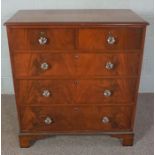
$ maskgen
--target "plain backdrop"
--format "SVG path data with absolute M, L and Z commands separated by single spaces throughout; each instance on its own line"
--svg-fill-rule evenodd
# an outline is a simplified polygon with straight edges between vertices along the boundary
M 15 13 L 16 11 L 24 9 L 130 9 L 132 10 L 149 22 L 150 24 L 147 28 L 146 39 L 144 55 L 142 70 L 142 74 L 141 79 L 139 92 L 153 92 L 153 87 L 154 63 L 153 56 L 154 58 L 153 37 L 153 33 L 154 31 L 153 27 L 154 22 L 153 19 L 154 1 L 152 0 L 2 0 L 2 51 L 1 55 L 2 61 L 2 69 L 1 67 L 2 73 L 2 82 L 2 87 L 1 85 L 2 94 L 12 94 L 14 93 L 13 86 L 11 70 L 10 64 L 9 51 L 8 47 L 6 31 L 5 26 L 3 26 L 3 23 Z

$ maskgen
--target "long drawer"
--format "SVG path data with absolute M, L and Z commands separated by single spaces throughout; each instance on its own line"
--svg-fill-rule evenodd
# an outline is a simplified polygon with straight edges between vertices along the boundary
M 19 104 L 22 105 L 34 105 L 32 106 L 40 105 L 44 106 L 45 105 L 66 104 L 106 104 L 106 103 L 110 104 L 114 104 L 121 103 L 126 104 L 126 102 L 134 102 L 136 91 L 136 79 L 134 78 L 132 79 L 107 79 L 85 80 L 18 80 L 17 83 L 17 94 L 18 98 L 17 99 Z
M 68 54 L 68 53 L 64 54 L 60 54 L 40 53 L 25 53 L 19 54 L 21 53 L 17 53 L 13 55 L 13 61 L 14 67 L 15 77 L 19 77 L 23 76 L 24 77 L 31 76 L 41 78 L 54 76 L 59 78 L 65 76 L 65 77 L 76 76 L 81 76 L 85 77 L 92 76 L 137 76 L 139 72 L 138 73 L 140 58 L 139 60 L 140 54 L 138 53 L 133 53 L 105 54 L 97 53 L 93 54 L 83 53 Z
M 20 111 L 20 121 L 21 131 L 24 132 L 58 132 L 56 133 L 63 132 L 70 132 L 83 131 L 81 132 L 89 131 L 91 132 L 96 131 L 100 132 L 107 131 L 124 131 L 131 130 L 132 114 L 132 107 L 130 106 L 76 106 L 56 106 L 54 107 L 23 107 Z

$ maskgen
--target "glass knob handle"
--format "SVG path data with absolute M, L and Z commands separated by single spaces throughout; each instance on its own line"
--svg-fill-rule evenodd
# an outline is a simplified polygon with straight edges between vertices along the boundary
M 105 66 L 106 69 L 110 70 L 114 68 L 114 64 L 111 62 L 107 62 Z
M 108 97 L 112 95 L 112 92 L 109 90 L 105 90 L 104 92 L 104 96 Z
M 42 96 L 47 97 L 49 97 L 51 94 L 49 90 L 44 90 L 43 89 Z
M 42 70 L 47 70 L 49 67 L 48 63 L 45 62 L 41 64 L 40 67 Z
M 39 44 L 41 45 L 45 45 L 46 44 L 48 39 L 45 37 L 41 36 L 38 40 Z
M 48 117 L 45 118 L 44 123 L 48 125 L 53 123 L 53 119 L 48 116 Z
M 107 42 L 109 45 L 113 45 L 116 41 L 115 37 L 110 35 L 109 37 L 108 35 Z
M 110 122 L 109 118 L 106 116 L 105 115 L 102 119 L 102 123 L 104 123 L 105 124 Z

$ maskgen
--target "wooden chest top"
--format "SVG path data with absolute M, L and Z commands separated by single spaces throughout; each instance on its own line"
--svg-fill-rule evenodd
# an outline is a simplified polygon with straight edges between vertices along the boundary
M 140 24 L 145 25 L 149 24 L 140 17 L 130 10 L 125 10 L 121 9 L 111 10 L 107 9 L 109 10 L 21 10 L 16 13 L 13 17 L 6 22 L 7 25 L 34 25 L 39 24 L 37 25 L 44 24 L 42 25 L 53 24 L 79 24 L 81 25 L 86 24 L 94 24 L 92 23 L 99 24 Z

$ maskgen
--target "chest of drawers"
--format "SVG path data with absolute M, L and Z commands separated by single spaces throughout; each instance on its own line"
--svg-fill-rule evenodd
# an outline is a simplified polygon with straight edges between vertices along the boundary
M 37 140 L 51 135 L 66 134 L 107 134 L 121 139 L 124 146 L 132 145 L 134 136 L 133 132 L 139 83 L 143 53 L 146 25 L 149 24 L 129 10 L 25 10 L 18 12 L 10 19 L 6 23 L 13 75 L 16 101 L 20 128 L 19 139 L 21 147 L 28 147 Z

